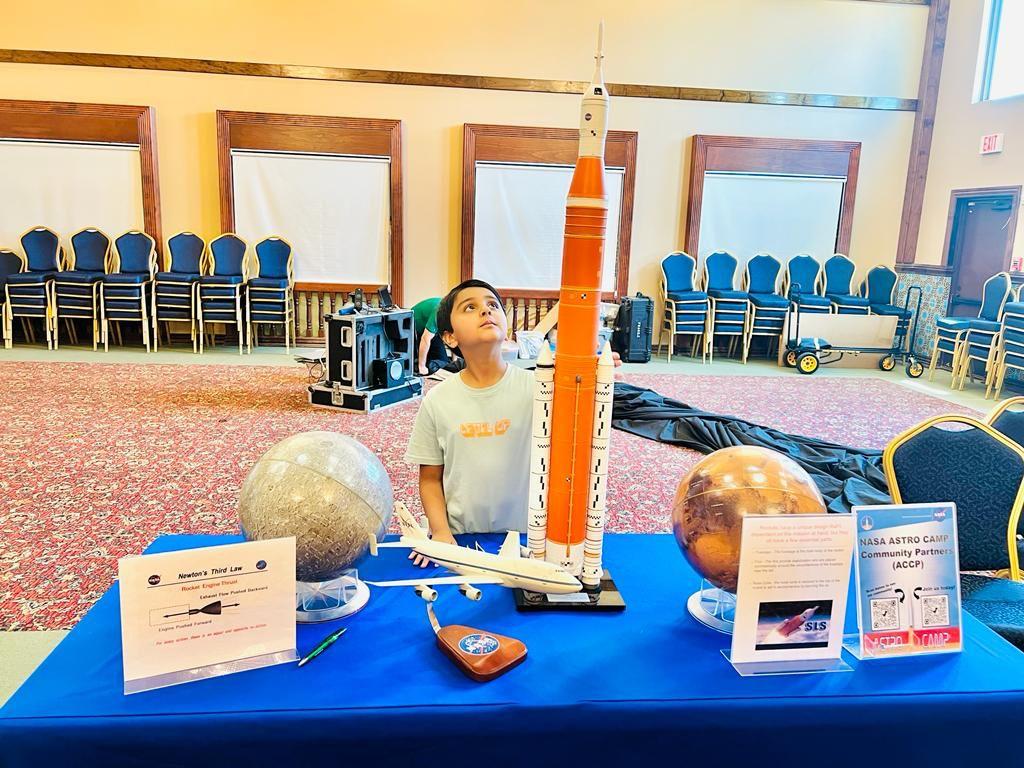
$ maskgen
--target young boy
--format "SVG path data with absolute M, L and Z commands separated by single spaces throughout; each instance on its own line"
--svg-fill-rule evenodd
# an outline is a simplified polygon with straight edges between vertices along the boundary
M 503 361 L 501 351 L 508 324 L 497 290 L 481 280 L 466 280 L 454 288 L 441 300 L 437 310 L 437 331 L 443 342 L 465 360 L 466 369 L 430 389 L 420 407 L 406 453 L 406 462 L 420 464 L 418 487 L 433 539 L 453 543 L 453 534 L 513 530 L 524 531 L 526 526 L 534 383 L 534 374 Z M 428 563 L 417 556 L 416 563 L 425 567 Z

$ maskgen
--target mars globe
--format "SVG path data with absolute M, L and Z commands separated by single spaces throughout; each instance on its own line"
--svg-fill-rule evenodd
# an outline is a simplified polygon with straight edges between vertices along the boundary
M 393 491 L 387 472 L 379 459 L 360 442 L 346 435 L 323 431 L 296 434 L 276 444 L 260 458 L 244 480 L 240 493 L 238 512 L 243 533 L 248 541 L 296 536 L 296 579 L 305 582 L 320 582 L 335 578 L 367 550 L 371 535 L 380 538 L 387 529 L 393 509 Z
M 738 576 L 741 524 L 742 518 L 749 515 L 816 514 L 825 513 L 826 508 L 820 492 L 806 471 L 790 458 L 778 452 L 756 446 L 739 446 L 719 450 L 703 458 L 680 481 L 674 498 L 672 514 L 673 535 L 690 565 L 712 584 L 726 591 L 735 592 Z

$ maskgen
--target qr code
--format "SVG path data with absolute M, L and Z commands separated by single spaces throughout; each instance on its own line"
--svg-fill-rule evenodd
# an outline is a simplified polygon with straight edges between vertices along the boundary
M 948 596 L 944 595 L 937 595 L 935 596 L 926 596 L 921 598 L 922 622 L 923 627 L 949 626 L 949 607 Z
M 898 598 L 877 598 L 870 601 L 871 611 L 871 627 L 872 631 L 881 631 L 898 630 L 900 626 L 898 608 Z

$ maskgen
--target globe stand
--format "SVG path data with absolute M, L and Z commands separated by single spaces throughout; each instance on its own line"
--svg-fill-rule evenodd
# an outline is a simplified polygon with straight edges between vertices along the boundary
M 692 617 L 705 626 L 726 634 L 732 634 L 733 630 L 736 599 L 735 594 L 719 589 L 703 578 L 700 589 L 689 597 L 687 604 L 688 611 Z
M 296 581 L 296 621 L 300 623 L 313 623 L 333 620 L 354 614 L 367 604 L 370 594 L 368 586 L 359 579 L 357 569 L 347 569 L 334 579 L 321 582 Z

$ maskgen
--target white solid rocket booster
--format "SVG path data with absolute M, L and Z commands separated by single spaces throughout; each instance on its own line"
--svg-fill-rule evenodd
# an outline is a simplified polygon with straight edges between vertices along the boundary
M 536 366 L 530 468 L 530 481 L 528 519 L 528 545 L 532 556 L 538 559 L 544 559 L 546 550 L 547 504 L 550 464 L 552 403 L 554 391 L 554 362 L 546 339 L 542 344 Z
M 594 416 L 591 449 L 590 474 L 583 567 L 581 580 L 585 588 L 596 588 L 600 586 L 602 571 L 602 556 L 606 503 L 607 474 L 613 403 L 614 375 L 614 363 L 610 345 L 606 341 L 598 361 L 595 394 Z

